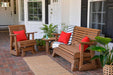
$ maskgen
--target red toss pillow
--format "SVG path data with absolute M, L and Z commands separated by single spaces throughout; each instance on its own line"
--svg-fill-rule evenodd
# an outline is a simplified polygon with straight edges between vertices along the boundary
M 63 42 L 61 43 L 67 44 L 70 38 L 71 34 L 72 33 L 67 33 L 63 31 L 62 31 L 60 36 L 58 40 L 58 42 Z
M 13 31 L 14 34 L 19 34 L 17 35 L 16 36 L 17 42 L 20 41 L 27 40 L 27 38 L 24 30 L 20 30 L 22 31 Z
M 81 41 L 82 42 L 90 42 L 90 39 L 88 37 L 84 37 Z M 90 46 L 88 45 L 84 45 L 84 51 Z M 81 51 L 81 44 L 79 44 L 79 51 Z

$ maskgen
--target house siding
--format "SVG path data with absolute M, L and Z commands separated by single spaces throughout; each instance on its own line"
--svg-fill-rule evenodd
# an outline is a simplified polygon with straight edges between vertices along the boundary
M 57 8 L 55 7 L 58 5 L 51 3 L 52 4 L 48 7 L 50 8 L 49 10 L 50 10 L 49 14 L 51 11 L 51 8 L 54 8 L 56 9 L 52 9 L 56 11 L 54 12 L 53 13 L 54 16 L 55 14 L 54 18 L 58 17 L 56 18 L 58 19 L 54 19 L 57 21 L 50 21 L 53 19 L 50 19 L 54 17 L 50 16 L 49 15 L 49 20 L 50 18 L 49 23 L 58 24 L 63 24 L 61 23 L 68 25 L 72 25 L 81 26 L 81 15 L 80 17 L 81 13 L 81 0 L 59 0 L 59 3 L 57 4 L 59 4 Z M 57 15 L 59 16 L 56 16 Z M 56 22 L 58 23 L 55 23 Z
M 58 9 L 57 9 L 56 14 L 59 14 L 57 12 L 58 11 L 61 16 L 57 17 L 57 21 L 54 21 L 57 22 L 58 21 L 57 25 L 58 23 L 58 25 L 63 23 L 67 25 L 72 25 L 81 26 L 81 22 L 80 24 L 81 20 L 81 15 L 80 17 L 81 13 L 81 0 L 59 0 L 59 5 Z M 28 0 L 24 0 L 24 11 L 25 9 L 24 14 L 25 19 L 24 22 L 23 22 L 19 24 L 25 23 L 26 28 L 27 32 L 39 32 L 35 34 L 35 39 L 42 38 L 43 36 L 43 32 L 40 28 L 44 25 L 42 24 L 45 24 L 45 0 L 40 0 L 38 1 L 42 1 L 42 16 L 43 14 L 42 18 L 42 22 L 28 21 L 28 4 L 27 6 Z M 51 18 L 50 15 L 49 18 Z M 54 24 L 56 23 L 52 23 Z
M 24 0 L 24 7 L 25 13 L 24 11 L 25 19 L 25 24 L 27 32 L 39 32 L 35 34 L 35 39 L 38 39 L 43 38 L 43 32 L 40 28 L 44 25 L 42 24 L 45 24 L 45 0 L 40 0 L 38 1 L 42 1 L 42 21 L 38 22 L 39 21 L 28 21 L 28 3 L 27 5 L 28 1 L 29 0 Z
M 62 4 L 61 2 L 62 6 L 61 8 L 62 8 L 61 12 L 62 10 L 62 23 L 69 25 L 70 21 L 69 23 L 70 10 L 70 0 L 62 0 Z
M 60 15 L 62 15 L 58 17 L 57 20 L 61 20 L 59 22 L 59 24 L 64 23 L 67 25 L 72 25 L 81 26 L 81 13 L 82 15 L 81 10 L 81 2 L 82 4 L 81 0 L 60 0 L 59 6 L 60 5 L 56 11 L 56 15 L 58 10 L 59 12 Z M 44 37 L 43 36 L 43 31 L 39 30 L 41 29 L 39 28 L 43 26 L 41 25 L 45 23 L 45 0 L 39 0 L 42 1 L 43 5 L 43 13 L 42 11 L 43 15 L 43 21 L 41 22 L 34 22 L 28 21 L 28 14 L 27 10 L 28 12 L 27 5 L 28 0 L 24 0 L 25 6 L 24 5 L 25 13 L 24 11 L 25 19 L 25 23 L 27 30 L 27 32 L 33 32 L 34 31 L 39 33 L 35 34 L 35 39 L 40 38 Z M 87 10 L 88 8 L 87 12 L 88 10 L 87 15 L 87 19 L 88 17 L 87 22 L 87 27 L 89 27 L 89 18 L 90 12 L 89 14 L 90 10 L 90 2 L 93 1 L 99 1 L 97 0 L 88 0 L 88 6 Z M 110 49 L 113 45 L 113 43 L 110 43 L 109 45 Z M 49 14 L 49 18 L 52 18 L 50 16 Z M 48 9 L 50 10 L 52 9 Z M 50 15 L 50 11 L 49 12 Z
M 70 15 L 69 13 L 70 25 L 82 26 L 81 25 L 81 0 L 70 0 Z

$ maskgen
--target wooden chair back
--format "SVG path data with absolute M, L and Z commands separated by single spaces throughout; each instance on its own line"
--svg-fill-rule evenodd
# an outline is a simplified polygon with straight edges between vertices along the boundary
M 12 34 L 13 34 L 13 31 L 18 31 L 25 30 L 26 33 L 25 25 L 10 25 L 9 28 L 9 33 Z
M 32 51 L 33 55 L 35 52 L 34 45 L 36 45 L 36 41 L 34 39 L 34 33 L 36 32 L 26 33 L 25 25 L 10 25 L 12 26 L 7 26 L 9 27 L 10 41 L 10 53 L 14 55 L 18 55 L 16 56 L 20 55 L 20 54 L 22 50 L 22 56 L 24 56 L 26 51 Z M 17 42 L 16 37 L 16 35 L 12 32 L 15 31 L 22 31 L 20 30 L 24 30 L 27 36 L 28 40 L 22 41 Z M 32 34 L 32 40 L 29 40 L 30 34 Z
M 94 29 L 82 27 L 75 26 L 74 30 L 73 31 L 72 45 L 75 44 L 76 41 L 80 42 L 85 36 L 89 37 L 90 40 L 95 40 L 95 37 L 100 35 L 100 30 L 96 29 Z
M 11 25 L 7 27 L 9 28 L 9 34 L 14 34 L 13 31 L 18 31 L 25 30 L 26 33 L 25 26 L 26 25 Z M 14 48 L 15 44 L 17 44 L 17 41 L 14 45 L 15 40 L 13 39 L 15 38 L 10 36 L 10 40 L 11 48 L 11 51 L 13 46 Z

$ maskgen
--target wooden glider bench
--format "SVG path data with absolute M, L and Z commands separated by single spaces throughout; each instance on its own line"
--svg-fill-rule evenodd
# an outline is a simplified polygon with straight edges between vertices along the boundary
M 95 52 L 91 50 L 86 50 L 85 52 L 83 51 L 84 47 L 85 44 L 86 46 L 86 44 L 90 46 L 91 45 L 96 45 L 96 42 L 81 42 L 82 39 L 86 36 L 90 38 L 90 40 L 95 40 L 95 37 L 100 35 L 100 30 L 96 29 L 87 28 L 83 27 L 78 27 L 76 26 L 73 31 L 73 33 L 71 45 L 59 45 L 59 47 L 55 48 L 54 48 L 52 56 L 56 56 L 54 55 L 56 54 L 62 57 L 71 63 L 71 69 L 72 71 L 79 70 L 79 71 L 88 70 L 95 69 L 96 67 L 96 65 L 95 60 L 91 60 L 91 59 L 95 54 Z M 81 51 L 79 51 L 79 44 L 81 44 Z M 60 34 L 53 34 L 57 37 L 55 38 L 58 39 L 58 35 Z

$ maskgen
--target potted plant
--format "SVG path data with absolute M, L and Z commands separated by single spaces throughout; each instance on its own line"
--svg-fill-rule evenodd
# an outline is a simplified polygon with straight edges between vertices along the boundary
M 89 47 L 88 47 L 88 50 L 93 50 L 94 51 L 100 52 L 100 55 L 95 55 L 91 60 L 94 60 L 94 59 L 99 59 L 102 67 L 103 67 L 103 73 L 104 75 L 108 75 L 108 72 L 109 72 L 109 75 L 113 75 L 112 71 L 113 71 L 113 66 L 112 63 L 113 63 L 113 47 L 112 50 L 109 49 L 108 44 L 109 42 L 111 42 L 112 40 L 111 38 L 100 37 L 100 36 L 95 37 L 96 40 L 95 41 L 100 44 L 100 45 L 96 45 L 96 46 L 93 45 Z M 100 46 L 101 45 L 101 46 Z
M 45 38 L 49 37 L 53 37 L 54 36 L 50 33 L 56 32 L 55 31 L 57 27 L 57 25 L 50 24 L 50 25 L 43 24 L 43 27 L 40 29 L 43 30 L 45 34 L 44 37 Z
M 38 50 L 41 50 L 39 51 L 44 50 L 45 50 L 45 41 L 41 39 L 36 39 L 37 46 Z

